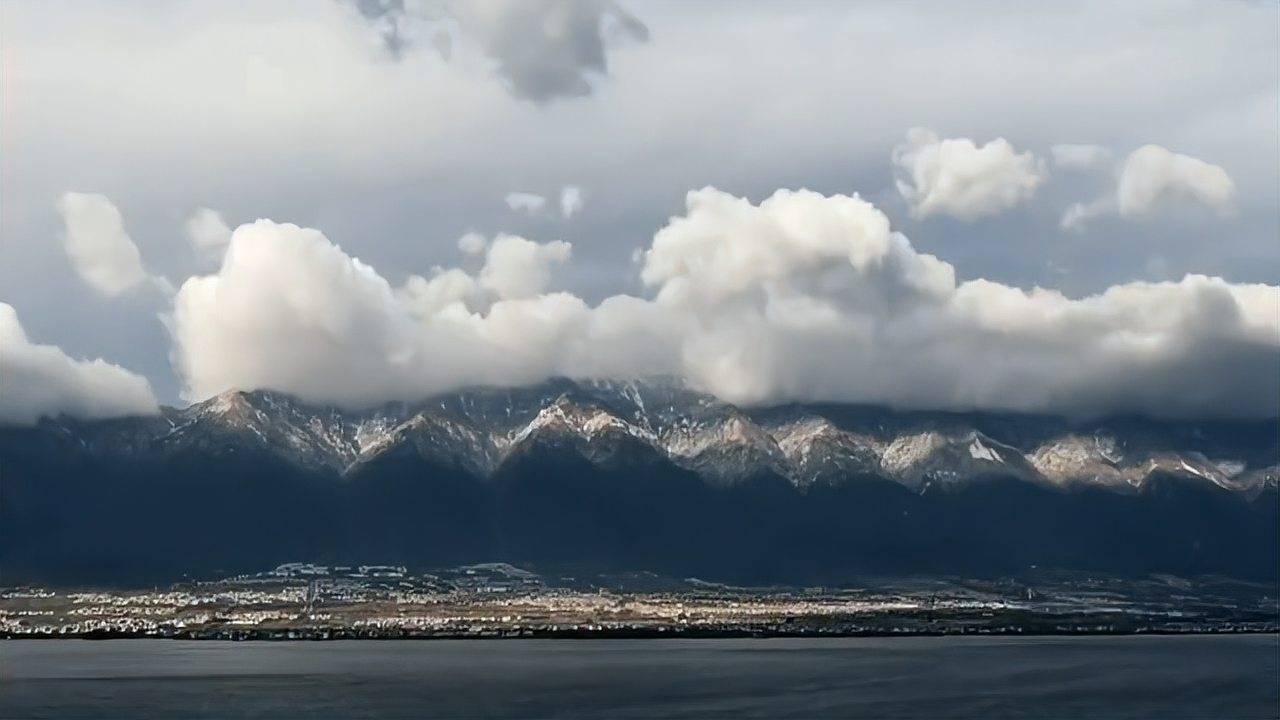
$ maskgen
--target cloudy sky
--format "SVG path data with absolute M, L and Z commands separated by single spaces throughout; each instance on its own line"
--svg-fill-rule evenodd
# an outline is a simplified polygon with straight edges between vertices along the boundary
M 602 0 L 67 2 L 0 2 L 3 102 L 0 124 L 0 422 L 28 422 L 49 413 L 107 416 L 196 401 L 230 388 L 270 387 L 348 406 L 417 397 L 473 383 L 531 383 L 549 375 L 676 374 L 731 401 L 844 400 L 910 406 L 1220 416 L 1276 415 L 1280 396 L 1280 122 L 1276 3 L 1228 0 L 1100 2 L 635 2 Z

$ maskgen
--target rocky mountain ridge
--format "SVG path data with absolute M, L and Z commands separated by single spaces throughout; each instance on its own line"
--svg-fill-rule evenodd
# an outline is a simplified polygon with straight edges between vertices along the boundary
M 99 452 L 130 454 L 190 451 L 233 452 L 240 446 L 265 449 L 302 466 L 346 474 L 382 455 L 405 448 L 483 478 L 492 475 L 506 459 L 535 443 L 552 444 L 597 463 L 606 463 L 625 445 L 635 445 L 715 483 L 731 483 L 763 473 L 781 476 L 799 488 L 869 476 L 888 478 L 918 492 L 995 475 L 1058 488 L 1096 486 L 1122 492 L 1135 490 L 1159 473 L 1250 494 L 1275 485 L 1280 474 L 1280 446 L 1276 421 L 1196 423 L 1124 419 L 1075 424 L 1056 418 L 1000 414 L 903 412 L 844 405 L 742 409 L 670 382 L 574 382 L 559 379 L 538 387 L 509 390 L 482 388 L 439 396 L 416 404 L 393 404 L 358 412 L 307 404 L 281 393 L 231 391 L 183 409 L 165 408 L 160 416 L 88 423 L 69 419 L 45 420 L 41 427 Z
M 960 574 L 983 577 L 1038 567 L 1127 574 L 1209 574 L 1275 579 L 1280 560 L 1276 422 L 1168 422 L 1125 417 L 1076 424 L 1059 418 L 995 413 L 910 412 L 841 404 L 740 408 L 670 382 L 553 382 L 522 389 L 476 389 L 358 411 L 315 406 L 272 392 L 229 393 L 153 416 L 91 422 L 57 417 L 32 427 L 0 428 L 0 579 L 69 583 L 143 584 L 251 572 L 293 561 L 337 565 L 384 564 L 431 567 L 494 561 L 586 572 L 647 571 L 733 582 L 840 583 L 863 575 Z

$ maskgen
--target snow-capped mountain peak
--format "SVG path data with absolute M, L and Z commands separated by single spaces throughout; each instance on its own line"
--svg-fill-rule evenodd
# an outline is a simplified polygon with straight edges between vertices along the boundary
M 408 452 L 482 476 L 491 474 L 522 448 L 538 445 L 574 452 L 592 462 L 608 462 L 633 448 L 694 471 L 717 485 L 770 473 L 804 488 L 815 483 L 840 483 L 875 476 L 921 491 L 987 477 L 1006 477 L 1064 489 L 1088 485 L 1131 493 L 1159 474 L 1237 492 L 1253 492 L 1276 481 L 1276 438 L 1254 429 L 1251 443 L 1238 442 L 1234 429 L 1129 421 L 1085 427 L 1040 418 L 1024 424 L 1004 417 L 994 424 L 982 416 L 890 412 L 853 406 L 738 408 L 669 380 L 576 382 L 560 379 L 538 387 L 515 389 L 482 388 L 361 411 L 309 405 L 281 393 L 231 391 L 181 410 L 167 410 L 160 418 L 63 424 L 83 444 L 112 452 L 254 451 L 272 453 L 289 461 L 342 474 L 394 451 Z M 1260 447 L 1255 438 L 1271 438 Z

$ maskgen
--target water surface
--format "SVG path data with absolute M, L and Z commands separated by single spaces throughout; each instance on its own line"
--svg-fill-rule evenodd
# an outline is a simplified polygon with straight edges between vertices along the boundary
M 718 717 L 813 717 L 1268 718 L 1280 717 L 1280 637 L 1258 635 L 1202 637 L 938 638 L 715 640 L 378 641 L 269 643 L 155 641 L 0 641 L 0 717 L 32 718 L 476 717 L 637 718 Z

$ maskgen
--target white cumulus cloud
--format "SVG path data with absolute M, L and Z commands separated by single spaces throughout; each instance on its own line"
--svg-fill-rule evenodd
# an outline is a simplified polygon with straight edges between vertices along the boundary
M 86 283 L 103 295 L 116 296 L 141 286 L 149 277 L 143 267 L 139 251 L 125 230 L 122 216 L 114 204 L 103 195 L 72 192 L 63 193 L 57 205 L 64 223 L 64 247 L 76 271 Z
M 220 257 L 230 241 L 231 231 L 219 212 L 208 208 L 199 208 L 185 224 L 184 228 L 188 241 L 194 250 L 204 256 Z
M 892 158 L 898 172 L 897 189 L 910 205 L 913 215 L 920 218 L 944 213 L 968 222 L 983 216 L 999 214 L 1029 199 L 1049 175 L 1044 162 L 1029 152 L 1018 153 L 1006 139 L 998 138 L 979 146 L 968 138 L 941 139 L 933 130 L 914 128 L 907 133 L 906 142 L 893 150 Z
M 1085 203 L 1074 203 L 1064 212 L 1060 224 L 1065 229 L 1078 229 L 1091 219 L 1108 215 L 1133 218 L 1151 215 L 1178 202 L 1191 203 L 1207 208 L 1220 216 L 1228 215 L 1233 209 L 1235 185 L 1225 169 L 1197 158 L 1173 152 L 1161 146 L 1149 144 L 1130 152 L 1118 171 L 1114 192 Z
M 489 245 L 485 264 L 479 275 L 479 286 L 492 292 L 500 299 L 525 299 L 541 294 L 549 285 L 553 265 L 566 262 L 570 258 L 571 246 L 562 241 L 540 244 L 518 236 L 500 235 Z
M 159 408 L 147 379 L 100 359 L 90 361 L 73 359 L 56 346 L 32 343 L 28 338 L 13 307 L 0 302 L 0 424 L 33 424 L 41 418 L 66 414 L 84 418 L 99 418 L 156 413 Z
M 688 213 L 659 232 L 645 260 L 644 279 L 659 290 L 655 301 L 688 323 L 683 339 L 681 373 L 724 398 L 738 401 L 843 400 L 917 407 L 1000 408 L 1085 413 L 1135 411 L 1159 414 L 1272 414 L 1280 377 L 1265 368 L 1280 361 L 1280 287 L 1232 285 L 1220 279 L 1190 276 L 1176 283 L 1118 285 L 1099 295 L 1076 299 L 1048 289 L 1025 290 L 980 279 L 958 282 L 952 265 L 913 249 L 905 237 L 891 231 L 885 215 L 860 198 L 781 191 L 757 206 L 712 189 L 690 195 Z
M 581 210 L 583 206 L 583 197 L 580 187 L 569 185 L 562 187 L 560 195 L 560 206 L 561 216 L 565 219 L 571 218 Z
M 546 198 L 541 195 L 533 193 L 519 191 L 510 193 L 506 196 L 505 201 L 509 208 L 514 211 L 526 213 L 532 215 L 536 214 L 542 210 L 546 204 Z
M 487 239 L 482 235 L 475 232 L 468 232 L 458 239 L 457 245 L 460 251 L 468 255 L 478 255 L 484 252 L 487 246 Z
M 484 266 L 475 278 L 457 269 L 439 269 L 431 278 L 411 277 L 402 288 L 394 288 L 370 267 L 349 256 L 317 230 L 262 220 L 236 228 L 219 272 L 189 279 L 179 288 L 168 324 L 175 344 L 174 355 L 186 398 L 199 399 L 231 388 L 273 388 L 321 401 L 360 405 L 386 398 L 413 398 L 469 384 L 520 384 L 537 381 L 570 364 L 563 360 L 576 349 L 567 341 L 585 342 L 590 336 L 590 310 L 580 299 L 564 293 L 539 294 L 550 266 L 568 257 L 567 243 L 541 245 L 513 236 L 499 236 L 490 245 Z
M 570 246 L 501 235 L 488 245 L 484 266 L 475 274 L 443 267 L 396 288 L 315 230 L 263 221 L 237 228 L 219 272 L 188 280 L 179 291 L 169 323 L 185 396 L 195 400 L 229 388 L 271 388 L 350 406 L 413 398 L 468 385 L 519 385 L 558 375 L 581 377 L 671 374 L 733 402 L 846 401 L 930 408 L 992 408 L 1084 414 L 1135 412 L 1166 416 L 1269 415 L 1280 390 L 1280 286 L 1233 284 L 1218 278 L 1190 275 L 1176 282 L 1121 284 L 1093 296 L 1074 298 L 1047 288 L 1022 289 L 982 279 L 959 279 L 952 264 L 914 249 L 878 209 L 859 197 L 781 190 L 758 204 L 708 187 L 688 194 L 686 211 L 659 230 L 641 260 L 646 296 L 614 295 L 595 305 L 551 288 L 550 269 L 569 260 Z
M 512 211 L 534 216 L 543 215 L 543 211 L 548 209 L 548 197 L 535 193 L 516 191 L 508 194 L 505 198 L 505 202 Z M 548 211 L 552 213 L 558 211 L 562 219 L 569 219 L 578 213 L 583 208 L 583 197 L 580 187 L 567 185 L 561 188 L 558 198 L 551 198 L 558 203 L 558 208 L 554 207 Z
M 1132 152 L 1127 159 L 1121 172 L 1117 192 L 1117 205 L 1121 216 L 1129 217 L 1151 213 L 1162 201 L 1184 199 L 1200 203 L 1220 213 L 1230 211 L 1235 189 L 1234 184 L 1224 168 L 1190 156 L 1176 153 L 1157 145 L 1145 145 Z

